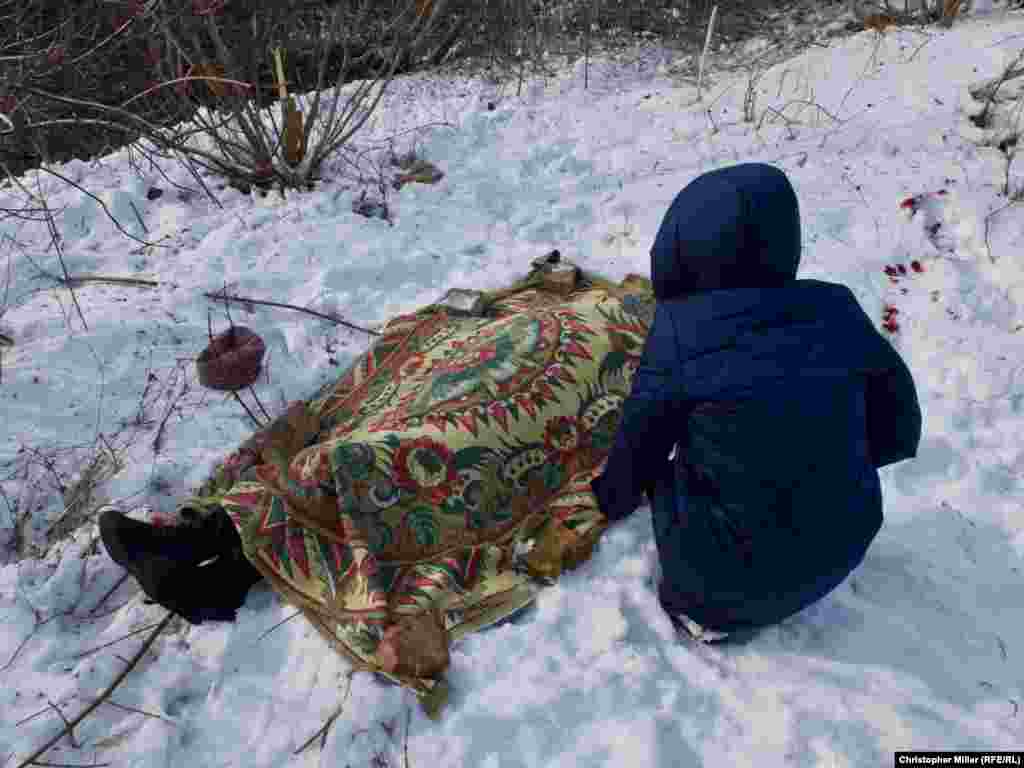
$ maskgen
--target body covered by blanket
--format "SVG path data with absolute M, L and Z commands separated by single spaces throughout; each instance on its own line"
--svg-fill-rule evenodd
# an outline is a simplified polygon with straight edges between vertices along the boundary
M 333 646 L 359 668 L 380 672 L 420 693 L 429 712 L 442 701 L 449 642 L 508 616 L 534 599 L 538 577 L 550 578 L 586 558 L 605 524 L 589 487 L 609 453 L 654 309 L 650 282 L 633 276 L 618 284 L 583 275 L 574 286 L 548 279 L 539 270 L 519 286 L 486 296 L 486 309 L 479 317 L 436 305 L 391 320 L 378 341 L 341 378 L 264 429 L 221 465 L 190 505 L 221 504 L 240 530 L 247 556 L 284 598 L 297 605 Z M 536 544 L 522 557 L 528 539 Z

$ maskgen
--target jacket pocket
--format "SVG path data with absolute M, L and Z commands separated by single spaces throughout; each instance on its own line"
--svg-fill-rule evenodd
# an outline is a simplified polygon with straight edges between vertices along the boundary
M 696 509 L 705 510 L 708 517 L 706 523 L 719 547 L 724 552 L 736 556 L 749 568 L 753 562 L 753 536 L 751 531 L 739 522 L 729 511 L 721 496 L 720 488 L 713 473 L 705 467 L 677 462 L 677 467 L 686 477 L 686 484 L 690 495 L 691 505 Z

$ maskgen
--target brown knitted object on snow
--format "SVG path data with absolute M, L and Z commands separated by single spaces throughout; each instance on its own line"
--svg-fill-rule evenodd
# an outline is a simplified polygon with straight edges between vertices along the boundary
M 262 359 L 265 353 L 265 344 L 259 335 L 245 326 L 233 326 L 231 329 L 215 337 L 197 359 L 196 363 L 199 380 L 204 387 L 222 391 L 235 391 L 249 386 L 255 382 L 260 372 Z

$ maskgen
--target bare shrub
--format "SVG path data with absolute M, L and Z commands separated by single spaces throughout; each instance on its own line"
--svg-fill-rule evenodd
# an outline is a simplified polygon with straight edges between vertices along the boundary
M 0 13 L 0 114 L 7 116 L 0 134 L 0 157 L 9 173 L 18 175 L 42 162 L 65 161 L 74 157 L 85 159 L 102 152 L 111 145 L 132 140 L 130 125 L 101 118 L 91 103 L 114 109 L 141 88 L 149 66 L 147 60 L 147 34 L 144 21 L 148 7 L 135 0 L 125 0 L 118 4 L 93 0 L 71 3 L 43 0 L 39 2 L 7 2 Z M 182 119 L 183 115 L 169 112 L 167 103 L 157 97 L 138 101 L 133 112 L 148 123 L 159 124 Z
M 0 159 L 14 176 L 47 160 L 86 159 L 134 142 L 154 126 L 165 127 L 192 117 L 200 106 L 221 110 L 232 88 L 244 87 L 246 96 L 264 109 L 279 99 L 271 48 L 281 48 L 289 95 L 294 97 L 316 89 L 322 63 L 327 86 L 349 79 L 373 80 L 381 70 L 382 59 L 404 35 L 408 46 L 394 73 L 460 60 L 489 69 L 497 78 L 518 78 L 550 73 L 551 57 L 581 57 L 588 50 L 648 40 L 673 46 L 699 44 L 713 4 L 719 5 L 720 24 L 716 36 L 727 42 L 759 28 L 760 14 L 787 4 L 778 0 L 672 0 L 378 0 L 374 2 L 309 0 L 84 0 L 80 2 L 0 0 L 0 114 L 10 118 L 0 129 Z M 229 71 L 225 50 L 239 71 Z M 411 22 L 418 28 L 401 30 L 396 26 Z M 213 21 L 221 43 L 209 32 Z
M 850 12 L 867 27 L 876 27 L 886 20 L 888 24 L 936 23 L 949 27 L 957 17 L 963 15 L 970 9 L 971 0 L 850 0 Z
M 136 99 L 155 91 L 193 111 L 191 121 L 157 131 L 146 125 L 138 130 L 154 150 L 169 150 L 218 175 L 238 183 L 266 185 L 276 181 L 282 188 L 303 189 L 316 179 L 323 161 L 345 146 L 366 123 L 399 70 L 421 51 L 445 1 L 426 4 L 412 0 L 389 3 L 360 0 L 334 3 L 322 24 L 311 33 L 314 44 L 315 77 L 306 82 L 285 49 L 290 3 L 279 3 L 276 10 L 249 17 L 249 24 L 234 25 L 232 38 L 224 34 L 224 0 L 195 0 L 184 12 L 178 3 L 158 1 L 152 5 L 156 65 L 153 84 Z M 276 95 L 281 109 L 260 110 L 266 92 Z M 308 99 L 299 95 L 311 90 Z

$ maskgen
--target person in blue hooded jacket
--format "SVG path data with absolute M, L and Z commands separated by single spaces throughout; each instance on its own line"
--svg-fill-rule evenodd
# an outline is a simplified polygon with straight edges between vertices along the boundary
M 792 615 L 835 589 L 861 561 L 882 523 L 882 499 L 877 468 L 915 456 L 921 436 L 921 413 L 912 376 L 897 352 L 876 329 L 847 286 L 816 280 L 796 280 L 801 244 L 798 198 L 784 173 L 772 166 L 750 162 L 710 172 L 695 179 L 673 200 L 651 250 L 651 274 L 656 300 L 655 316 L 606 467 L 591 485 L 603 514 L 612 522 L 630 514 L 648 494 L 662 574 L 657 596 L 674 623 L 702 640 L 745 635 Z

